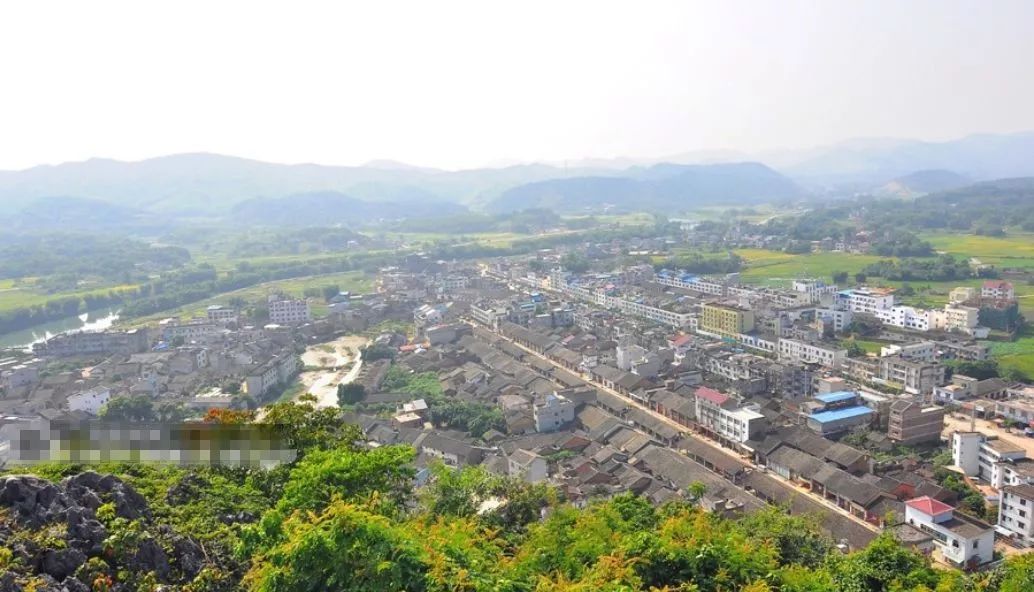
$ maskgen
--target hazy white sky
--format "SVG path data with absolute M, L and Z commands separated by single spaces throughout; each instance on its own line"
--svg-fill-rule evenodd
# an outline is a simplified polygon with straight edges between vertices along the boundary
M 473 1 L 256 2 L 204 1 L 33 1 L 0 3 L 0 168 L 8 169 L 98 156 L 132 160 L 176 152 L 209 151 L 283 162 L 354 164 L 381 157 L 452 169 L 509 160 L 662 155 L 701 149 L 757 150 L 811 146 L 863 135 L 947 139 L 975 132 L 1034 130 L 1034 1 L 897 1 L 733 2 Z

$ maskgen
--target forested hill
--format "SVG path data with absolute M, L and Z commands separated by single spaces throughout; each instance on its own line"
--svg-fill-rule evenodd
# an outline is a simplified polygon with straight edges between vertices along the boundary
M 287 444 L 301 452 L 294 464 L 270 471 L 221 468 L 185 469 L 136 465 L 84 467 L 45 465 L 31 469 L 37 476 L 0 474 L 0 591 L 76 591 L 289 592 L 350 591 L 630 592 L 641 590 L 703 592 L 1029 592 L 1034 578 L 1034 555 L 1013 556 L 992 571 L 971 575 L 932 567 L 927 558 L 906 549 L 885 533 L 861 551 L 843 555 L 808 518 L 788 515 L 776 507 L 733 520 L 702 512 L 694 502 L 701 488 L 690 487 L 681 499 L 658 507 L 630 493 L 580 509 L 565 505 L 557 490 L 472 469 L 457 470 L 433 465 L 428 485 L 414 492 L 414 450 L 408 445 L 367 448 L 356 443 L 363 437 L 357 427 L 342 423 L 338 409 L 318 410 L 306 402 L 274 404 L 261 420 L 277 425 Z M 207 421 L 226 423 L 254 421 L 251 412 L 211 411 Z
M 726 205 L 747 204 L 799 197 L 804 193 L 793 181 L 760 163 L 739 163 L 733 164 L 699 165 L 658 164 L 647 168 L 632 168 L 618 176 L 585 176 L 528 183 L 508 190 L 487 205 L 488 210 L 498 212 L 512 211 L 527 208 L 548 208 L 563 211 L 595 210 L 607 205 L 626 211 L 679 212 L 703 205 L 718 204 Z

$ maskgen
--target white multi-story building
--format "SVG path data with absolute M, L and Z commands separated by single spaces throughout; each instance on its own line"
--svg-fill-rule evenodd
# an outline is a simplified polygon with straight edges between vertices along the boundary
M 69 411 L 80 411 L 88 413 L 92 415 L 98 415 L 101 409 L 111 398 L 111 390 L 106 387 L 99 386 L 91 389 L 70 395 L 67 400 Z
M 959 567 L 973 567 L 992 561 L 994 553 L 994 530 L 990 525 L 962 514 L 955 514 L 953 507 L 928 496 L 908 500 L 905 504 L 905 522 L 927 534 L 931 535 L 945 560 Z
M 899 356 L 902 358 L 914 361 L 932 362 L 936 360 L 937 350 L 936 343 L 931 341 L 924 341 L 920 342 L 905 344 L 893 344 L 881 347 L 880 354 L 881 357 Z
M 851 310 L 842 310 L 834 308 L 816 308 L 815 313 L 816 317 L 832 324 L 833 330 L 837 332 L 843 331 L 853 322 L 853 314 Z
M 952 437 L 952 450 L 953 462 L 965 475 L 978 478 L 987 482 L 996 490 L 1004 486 L 1023 483 L 1027 479 L 1021 471 L 1014 471 L 1015 461 L 1026 459 L 1025 449 L 1002 439 L 990 438 L 980 432 L 953 432 Z
M 271 323 L 282 325 L 291 325 L 302 324 L 311 321 L 310 301 L 306 298 L 300 299 L 295 299 L 274 295 L 269 295 L 268 302 L 269 318 Z
M 726 292 L 726 288 L 725 284 L 706 280 L 698 276 L 690 274 L 673 274 L 661 272 L 656 275 L 655 280 L 658 284 L 690 290 L 711 295 L 724 296 Z
M 930 311 L 907 306 L 898 305 L 887 308 L 874 310 L 874 314 L 883 324 L 916 331 L 929 331 L 931 327 Z
M 847 356 L 847 350 L 821 343 L 815 343 L 794 339 L 780 339 L 778 343 L 778 356 L 780 361 L 811 363 L 817 363 L 830 368 L 839 368 Z
M 220 305 L 212 305 L 206 308 L 207 319 L 211 322 L 224 324 L 237 321 L 238 317 L 237 311 L 233 308 Z
M 1028 484 L 1004 486 L 1000 498 L 997 526 L 1014 534 L 1014 538 L 1029 546 L 1034 544 L 1034 485 Z
M 981 287 L 981 298 L 999 300 L 1013 300 L 1015 296 L 1014 288 L 1010 282 L 998 280 L 989 280 L 984 282 Z
M 497 330 L 500 322 L 506 318 L 507 314 L 507 310 L 506 306 L 496 302 L 490 301 L 481 301 L 471 305 L 469 311 L 471 318 L 476 322 L 493 330 Z
M 550 432 L 558 430 L 574 421 L 577 404 L 564 396 L 553 392 L 536 402 L 533 408 L 533 415 L 537 432 Z
M 979 309 L 957 304 L 947 304 L 943 309 L 931 311 L 931 328 L 943 331 L 955 331 L 970 334 L 974 333 L 978 325 L 979 319 Z
M 877 311 L 892 308 L 894 304 L 894 294 L 888 290 L 863 288 L 843 290 L 837 293 L 837 306 L 858 313 L 863 313 L 875 315 Z
M 736 400 L 729 396 L 708 387 L 699 387 L 695 393 L 695 412 L 697 425 L 720 438 L 737 443 L 741 443 L 761 434 L 765 427 L 765 417 L 752 406 L 740 406 Z
M 828 285 L 821 280 L 815 279 L 799 279 L 793 281 L 792 286 L 793 291 L 804 294 L 809 303 L 817 303 L 827 296 L 831 296 L 837 293 L 838 289 L 836 285 Z

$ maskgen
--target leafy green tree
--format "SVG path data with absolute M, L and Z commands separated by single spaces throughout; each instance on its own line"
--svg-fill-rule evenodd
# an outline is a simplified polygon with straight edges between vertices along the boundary
M 362 401 L 365 396 L 365 388 L 362 384 L 356 383 L 349 383 L 347 384 L 339 384 L 337 388 L 337 398 L 339 406 L 351 405 Z
M 117 397 L 112 399 L 102 407 L 99 414 L 102 419 L 113 421 L 140 422 L 155 421 L 157 417 L 152 400 L 144 395 Z
M 841 285 L 846 284 L 849 276 L 848 272 L 844 271 L 836 271 L 832 273 L 832 280 L 834 284 Z

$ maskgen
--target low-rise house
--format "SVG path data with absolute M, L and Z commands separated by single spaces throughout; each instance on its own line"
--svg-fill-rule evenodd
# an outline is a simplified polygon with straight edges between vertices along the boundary
M 548 461 L 540 455 L 534 452 L 523 449 L 518 449 L 508 457 L 508 472 L 510 476 L 524 480 L 530 483 L 536 483 L 544 481 L 548 479 Z
M 103 406 L 107 404 L 111 398 L 111 391 L 108 387 L 98 386 L 93 388 L 70 395 L 67 400 L 67 404 L 69 412 L 81 411 L 95 416 L 98 415 Z
M 577 403 L 558 393 L 554 392 L 536 400 L 533 409 L 533 414 L 536 431 L 541 432 L 553 432 L 574 422 Z
M 952 506 L 928 497 L 920 497 L 906 502 L 905 522 L 933 536 L 934 542 L 945 561 L 958 567 L 971 568 L 993 561 L 994 547 L 994 531 L 990 525 L 960 513 L 955 513 Z

